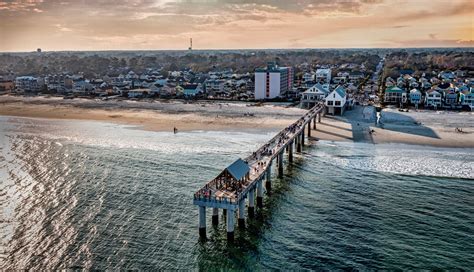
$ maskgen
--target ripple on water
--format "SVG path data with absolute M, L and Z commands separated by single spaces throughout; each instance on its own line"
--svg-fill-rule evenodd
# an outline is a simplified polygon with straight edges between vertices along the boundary
M 305 148 L 305 153 L 296 155 L 293 165 L 286 167 L 283 179 L 273 177 L 272 196 L 265 198 L 265 207 L 257 213 L 258 219 L 247 221 L 247 230 L 236 229 L 235 244 L 226 243 L 225 225 L 221 224 L 216 228 L 208 227 L 208 241 L 199 242 L 196 229 L 197 211 L 192 204 L 192 193 L 236 158 L 247 155 L 272 135 L 230 132 L 195 132 L 178 134 L 146 132 L 108 124 L 77 121 L 51 121 L 0 117 L 0 176 L 5 182 L 0 183 L 0 260 L 2 268 L 42 270 L 71 268 L 104 270 L 129 269 L 245 269 L 314 270 L 357 269 L 361 270 L 396 269 L 468 269 L 473 267 L 474 199 L 472 150 L 442 149 L 397 145 L 374 145 L 320 142 Z

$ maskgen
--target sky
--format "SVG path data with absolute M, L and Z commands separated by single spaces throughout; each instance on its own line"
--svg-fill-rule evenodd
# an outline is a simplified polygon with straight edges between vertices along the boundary
M 33 51 L 40 47 L 45 51 L 76 50 L 132 50 L 187 49 L 191 37 L 194 49 L 248 49 L 271 48 L 362 48 L 445 47 L 474 47 L 474 0 L 78 0 L 74 1 L 48 0 L 0 1 L 0 52 Z

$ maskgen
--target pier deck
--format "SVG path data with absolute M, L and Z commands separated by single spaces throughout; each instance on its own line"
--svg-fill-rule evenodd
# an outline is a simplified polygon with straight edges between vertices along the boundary
M 297 152 L 301 152 L 304 142 L 305 128 L 308 127 L 308 137 L 311 131 L 311 122 L 313 122 L 313 128 L 316 129 L 316 118 L 320 123 L 321 117 L 325 110 L 324 104 L 320 103 L 311 109 L 291 125 L 281 131 L 274 137 L 249 156 L 243 160 L 239 159 L 231 165 L 223 170 L 218 176 L 209 182 L 194 194 L 193 204 L 199 206 L 199 223 L 200 235 L 205 237 L 206 233 L 206 207 L 213 208 L 213 224 L 217 224 L 218 220 L 218 209 L 224 209 L 227 213 L 227 231 L 229 239 L 233 239 L 234 220 L 233 212 L 238 210 L 239 225 L 244 225 L 245 219 L 244 208 L 245 210 L 245 199 L 249 199 L 248 212 L 249 216 L 253 216 L 255 203 L 255 191 L 257 195 L 257 206 L 263 206 L 263 179 L 266 178 L 266 182 L 267 191 L 271 186 L 270 178 L 273 161 L 277 160 L 278 172 L 279 177 L 283 174 L 283 159 L 285 150 L 287 151 L 289 163 L 293 161 L 293 148 L 296 147 Z

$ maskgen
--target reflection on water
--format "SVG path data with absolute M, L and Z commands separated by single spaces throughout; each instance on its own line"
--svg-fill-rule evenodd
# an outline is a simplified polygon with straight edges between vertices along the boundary
M 147 132 L 111 124 L 75 121 L 53 121 L 0 117 L 0 207 L 0 267 L 7 269 L 62 269 L 66 268 L 105 269 L 187 269 L 191 268 L 290 269 L 399 269 L 474 268 L 472 260 L 474 223 L 473 149 L 445 149 L 396 145 L 375 145 L 321 142 L 305 148 L 304 153 L 295 157 L 295 162 L 287 167 L 283 179 L 274 178 L 271 197 L 265 199 L 265 206 L 254 220 L 249 220 L 245 230 L 236 228 L 236 242 L 227 244 L 223 217 L 218 228 L 213 228 L 208 220 L 208 240 L 199 242 L 197 228 L 197 210 L 192 204 L 192 193 L 237 157 L 244 157 L 261 144 L 272 137 L 272 133 L 218 132 L 163 133 Z

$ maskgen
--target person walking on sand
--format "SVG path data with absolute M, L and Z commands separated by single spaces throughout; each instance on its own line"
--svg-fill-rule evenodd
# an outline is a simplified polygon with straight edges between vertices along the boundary
M 174 134 L 177 134 L 178 130 L 175 126 L 174 129 Z

